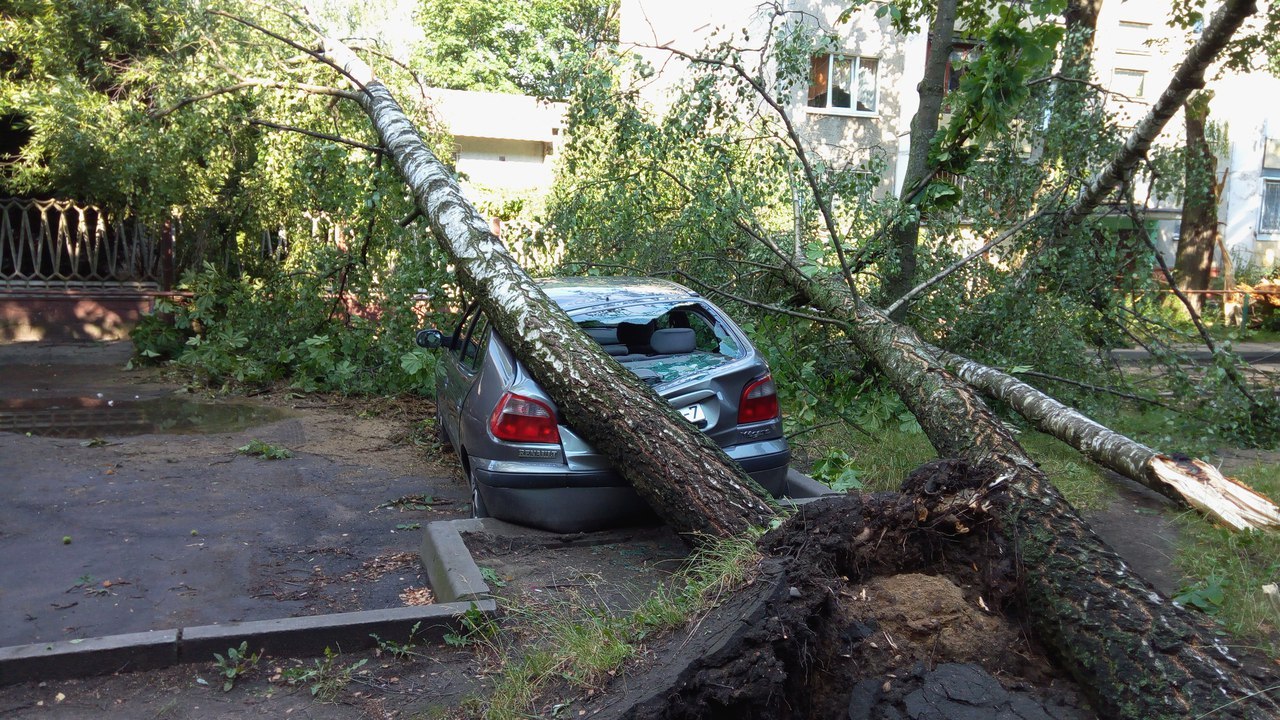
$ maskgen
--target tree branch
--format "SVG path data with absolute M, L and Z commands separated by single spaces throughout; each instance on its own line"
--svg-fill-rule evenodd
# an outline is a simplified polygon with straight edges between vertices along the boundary
M 1057 237 L 1064 236 L 1076 225 L 1093 212 L 1104 199 L 1132 174 L 1133 170 L 1170 118 L 1175 114 L 1192 91 L 1203 87 L 1206 70 L 1220 51 L 1225 47 L 1246 18 L 1257 11 L 1256 0 L 1227 0 L 1213 16 L 1200 38 L 1177 69 L 1169 84 L 1147 114 L 1133 130 L 1119 154 L 1105 167 L 1096 173 L 1081 190 L 1074 203 L 1063 213 Z
M 250 79 L 235 84 L 222 87 L 197 95 L 183 99 L 167 109 L 150 111 L 149 116 L 153 119 L 160 119 L 192 104 L 221 95 L 237 92 L 250 88 L 261 88 L 291 90 L 295 90 L 311 94 L 343 98 L 354 100 L 358 97 L 351 92 L 327 86 L 288 82 L 265 79 Z
M 679 270 L 674 270 L 671 274 L 681 277 L 690 283 L 710 292 L 724 297 L 735 302 L 769 312 L 793 317 L 817 323 L 836 326 L 848 330 L 849 324 L 839 319 L 806 313 L 783 307 L 755 301 L 708 284 L 693 276 Z
M 892 316 L 914 298 L 982 255 L 991 249 L 1018 234 L 1030 224 L 1047 213 L 1041 212 L 1025 218 L 986 244 L 957 261 L 940 272 L 907 292 L 885 309 L 886 313 Z
M 752 76 L 741 65 L 718 59 L 696 56 L 666 45 L 653 48 L 666 51 L 695 63 L 728 69 L 749 85 L 759 98 L 773 110 L 783 124 L 795 155 L 800 162 L 804 176 L 820 212 L 840 264 L 842 273 L 851 294 L 857 295 L 858 291 L 836 227 L 829 203 L 823 195 L 816 176 L 799 135 L 786 110 L 768 91 L 759 80 Z
M 366 90 L 364 83 L 350 73 L 344 68 L 326 56 L 323 51 L 309 48 L 287 37 L 270 30 L 245 18 L 223 11 L 211 9 L 209 13 L 226 18 L 255 30 L 310 56 L 317 61 L 330 67 L 346 78 L 362 91 Z M 289 18 L 300 25 L 305 26 L 300 20 L 286 13 Z M 323 37 L 315 27 L 308 28 L 319 36 Z
M 386 152 L 384 148 L 363 143 L 335 135 L 317 132 L 293 126 L 284 125 L 254 118 L 250 118 L 249 124 L 294 132 L 311 137 L 336 142 L 365 150 L 380 155 Z
M 1146 232 L 1140 232 L 1149 247 L 1153 252 L 1158 265 L 1170 288 L 1184 306 L 1205 345 L 1215 359 L 1224 354 L 1208 332 L 1192 302 L 1179 288 L 1160 251 Z M 1247 381 L 1239 372 L 1233 362 L 1219 363 L 1231 382 L 1250 404 L 1251 414 L 1257 414 L 1263 406 L 1250 390 Z M 1135 224 L 1141 226 L 1134 217 Z

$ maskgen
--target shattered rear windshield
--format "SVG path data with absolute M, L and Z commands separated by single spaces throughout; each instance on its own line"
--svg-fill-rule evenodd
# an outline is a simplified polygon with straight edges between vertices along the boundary
M 664 383 L 706 372 L 745 356 L 744 347 L 709 308 L 697 302 L 667 302 L 585 309 L 572 313 L 573 319 L 618 361 L 651 383 Z

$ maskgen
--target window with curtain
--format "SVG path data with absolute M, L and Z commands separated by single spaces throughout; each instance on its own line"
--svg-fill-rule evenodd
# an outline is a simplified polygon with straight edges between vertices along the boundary
M 869 57 L 824 54 L 814 56 L 811 60 L 811 73 L 807 103 L 809 107 L 839 109 L 870 113 L 878 112 L 878 59 Z

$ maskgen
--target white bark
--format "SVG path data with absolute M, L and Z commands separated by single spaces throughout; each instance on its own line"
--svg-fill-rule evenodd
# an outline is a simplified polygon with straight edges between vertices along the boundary
M 1195 508 L 1214 520 L 1234 529 L 1280 530 L 1280 509 L 1267 498 L 1234 479 L 1225 477 L 1213 466 L 1196 459 L 1177 459 L 1163 454 L 1106 427 L 1010 375 L 950 353 L 938 350 L 939 358 L 965 382 L 1007 403 L 1042 432 L 1053 436 L 1077 449 L 1089 459 L 1182 504 Z

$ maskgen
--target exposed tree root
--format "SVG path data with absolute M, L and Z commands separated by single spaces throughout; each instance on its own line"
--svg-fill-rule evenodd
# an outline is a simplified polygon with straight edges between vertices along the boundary
M 1079 574 L 1061 571 L 1056 561 L 1034 564 L 1022 551 L 1036 544 L 1005 529 L 1000 500 L 989 497 L 986 487 L 1001 485 L 960 461 L 941 461 L 921 467 L 904 485 L 904 492 L 839 498 L 813 503 L 760 543 L 768 555 L 758 579 L 694 625 L 694 630 L 657 649 L 648 667 L 625 674 L 613 690 L 581 709 L 617 718 L 951 718 L 974 717 L 1073 718 L 1093 717 L 1186 718 L 1212 711 L 1214 717 L 1273 718 L 1280 705 L 1252 684 L 1275 671 L 1228 657 L 1225 650 L 1197 646 L 1193 628 L 1204 634 L 1204 625 L 1184 610 L 1169 614 L 1169 603 L 1139 579 L 1098 575 L 1090 587 L 1077 587 Z M 1100 551 L 1076 543 L 1083 527 L 1070 518 L 1058 518 L 1061 544 L 1092 557 Z M 1120 658 L 1112 626 L 1142 637 L 1145 649 Z M 1067 659 L 1051 671 L 1043 657 L 1093 657 L 1082 667 Z M 928 597 L 925 616 L 903 610 L 917 596 Z M 1077 696 L 1067 676 L 1076 676 L 1092 708 Z M 1058 652 L 1061 643 L 1077 643 L 1074 653 Z M 1051 601 L 1044 594 L 1057 587 L 1064 597 Z M 1029 627 L 1033 645 L 1022 638 Z M 1073 555 L 1055 547 L 1059 558 Z

